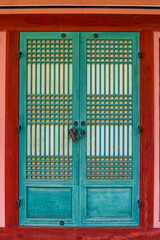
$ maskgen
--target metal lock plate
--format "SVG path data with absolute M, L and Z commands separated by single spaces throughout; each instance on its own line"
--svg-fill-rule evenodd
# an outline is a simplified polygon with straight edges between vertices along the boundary
M 69 133 L 72 138 L 73 142 L 78 141 L 80 138 L 78 134 L 78 130 L 77 130 L 74 128 L 70 129 L 69 128 Z

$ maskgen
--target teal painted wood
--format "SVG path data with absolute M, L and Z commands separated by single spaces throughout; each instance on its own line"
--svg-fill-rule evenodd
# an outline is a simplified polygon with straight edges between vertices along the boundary
M 79 62 L 75 60 L 79 58 L 79 50 L 77 47 L 79 44 L 79 33 L 71 33 L 67 32 L 65 38 L 61 37 L 61 32 L 55 33 L 20 33 L 20 51 L 23 53 L 20 61 L 20 109 L 19 122 L 22 127 L 19 137 L 19 156 L 20 162 L 19 183 L 19 197 L 22 203 L 19 212 L 19 224 L 22 226 L 60 226 L 60 221 L 64 221 L 64 226 L 77 226 L 78 212 L 78 174 L 79 148 L 79 142 L 72 144 L 68 134 L 68 129 L 72 127 L 72 122 L 79 120 Z
M 137 128 L 140 123 L 140 64 L 138 56 L 139 46 L 139 33 L 98 33 L 98 38 L 94 38 L 92 33 L 66 33 L 66 38 L 61 38 L 61 33 L 20 33 L 20 48 L 22 55 L 20 62 L 20 114 L 19 121 L 22 126 L 20 134 L 20 156 L 20 198 L 22 202 L 20 213 L 20 226 L 60 226 L 60 221 L 64 221 L 66 226 L 139 226 L 139 211 L 137 203 L 139 196 L 140 150 L 140 136 Z M 69 137 L 65 137 L 65 126 L 72 127 L 75 120 L 79 122 L 78 129 L 85 130 L 86 134 L 79 141 L 72 144 L 72 154 L 67 156 L 63 153 L 69 153 L 70 146 Z M 71 91 L 69 84 L 71 77 L 68 72 L 73 61 L 72 94 L 63 94 L 66 90 L 66 79 L 68 79 L 67 92 Z M 87 122 L 85 126 L 80 125 L 82 121 Z M 28 85 L 27 81 L 34 82 Z M 65 145 L 66 138 L 69 144 Z M 65 60 L 68 65 L 66 70 Z M 31 90 L 27 94 L 27 88 Z
M 93 33 L 80 33 L 80 68 L 84 70 L 80 72 L 80 87 L 81 91 L 80 100 L 80 121 L 84 120 L 88 124 L 84 127 L 89 136 L 82 139 L 80 143 L 80 218 L 80 226 L 139 226 L 139 211 L 137 201 L 139 199 L 140 159 L 140 135 L 138 131 L 138 126 L 140 123 L 140 61 L 138 57 L 139 45 L 139 33 L 99 33 L 97 38 L 94 38 Z M 126 80 L 132 79 L 131 87 Z

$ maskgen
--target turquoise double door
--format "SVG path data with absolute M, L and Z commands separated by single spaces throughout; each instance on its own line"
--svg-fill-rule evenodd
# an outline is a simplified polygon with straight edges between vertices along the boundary
M 138 128 L 140 124 L 140 61 L 138 56 L 139 48 L 139 33 L 77 32 L 39 32 L 33 33 L 28 32 L 20 34 L 20 49 L 21 53 L 20 64 L 20 87 L 19 110 L 19 123 L 21 127 L 19 134 L 19 198 L 21 202 L 19 210 L 19 225 L 24 226 L 139 226 L 139 210 L 138 206 L 140 182 L 140 134 Z

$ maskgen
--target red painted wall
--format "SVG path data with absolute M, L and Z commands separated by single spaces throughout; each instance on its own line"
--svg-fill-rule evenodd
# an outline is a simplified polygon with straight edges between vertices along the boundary
M 5 169 L 6 169 L 5 178 L 6 190 L 5 188 L 6 200 L 6 228 L 0 228 L 0 239 L 5 240 L 19 239 L 26 240 L 30 239 L 33 240 L 49 239 L 62 240 L 107 240 L 105 239 L 115 240 L 160 239 L 160 229 L 153 229 L 153 207 L 154 175 L 154 84 L 153 39 L 153 31 L 160 31 L 160 16 L 120 15 L 79 15 L 74 14 L 70 15 L 36 15 L 0 15 L 0 30 L 6 30 L 7 34 L 7 41 L 6 45 L 7 51 L 6 60 L 6 116 L 5 139 L 6 143 L 5 152 L 6 156 Z M 141 62 L 141 123 L 143 130 L 141 137 L 141 177 L 140 175 L 141 184 L 140 188 L 141 194 L 142 207 L 140 211 L 140 227 L 114 228 L 116 227 L 90 228 L 78 228 L 34 227 L 18 227 L 18 209 L 16 205 L 18 198 L 18 135 L 16 128 L 18 124 L 19 104 L 19 64 L 18 60 L 19 40 L 19 33 L 22 31 L 112 31 L 133 31 L 140 32 L 142 57 Z
M 0 76 L 0 134 L 1 132 L 0 137 L 0 226 L 5 226 L 5 168 L 4 170 L 5 162 L 5 70 L 6 46 L 6 36 L 5 32 L 0 32 Z

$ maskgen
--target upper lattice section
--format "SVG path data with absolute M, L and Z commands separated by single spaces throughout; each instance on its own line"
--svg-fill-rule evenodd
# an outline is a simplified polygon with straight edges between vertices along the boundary
M 101 39 L 103 40 L 87 40 L 87 62 L 93 62 L 97 63 L 98 62 L 115 63 L 132 63 L 132 40 L 105 40 Z
M 73 46 L 72 44 L 72 40 L 66 39 L 44 39 L 46 40 L 40 39 L 36 39 L 38 40 L 28 40 L 27 43 L 27 61 L 30 62 L 54 62 L 63 62 L 61 63 L 68 62 L 72 62 L 72 50 Z

